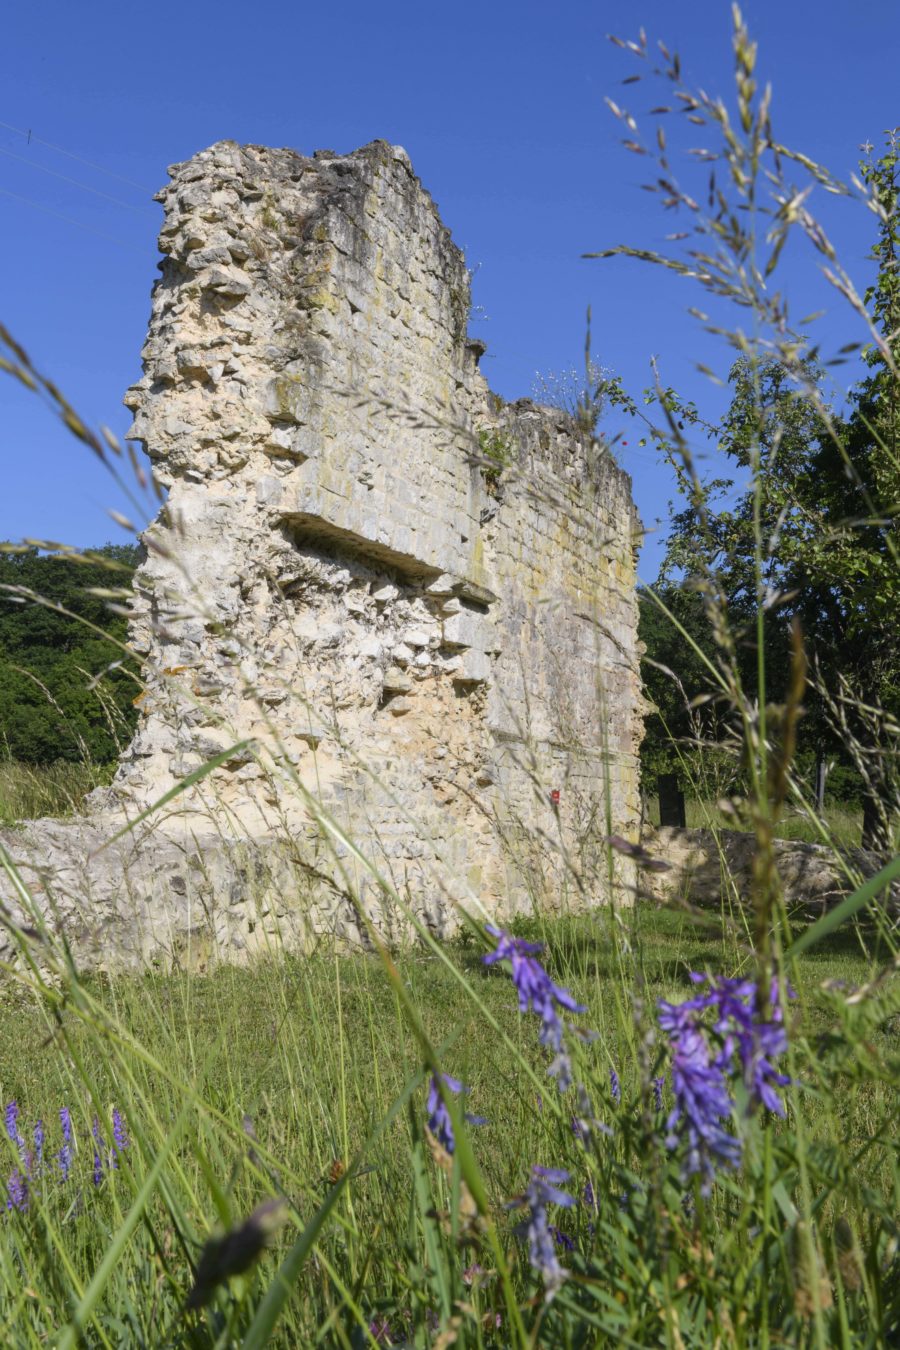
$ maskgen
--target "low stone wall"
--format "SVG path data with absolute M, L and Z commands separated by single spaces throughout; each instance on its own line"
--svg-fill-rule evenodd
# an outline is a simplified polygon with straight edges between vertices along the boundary
M 388 941 L 411 931 L 414 920 L 443 935 L 452 921 L 452 903 L 428 912 L 421 895 L 402 896 L 398 905 L 345 847 L 328 843 L 326 834 L 312 826 L 293 838 L 268 836 L 232 838 L 221 832 L 198 833 L 198 821 L 150 831 L 142 827 L 117 840 L 122 818 L 98 816 L 91 820 L 36 820 L 16 829 L 0 829 L 0 843 L 31 900 L 24 903 L 11 877 L 0 875 L 4 922 L 0 929 L 0 962 L 14 962 L 20 958 L 9 920 L 26 931 L 28 943 L 39 964 L 50 966 L 60 957 L 63 938 L 79 966 L 92 969 L 205 968 L 216 960 L 241 961 L 264 952 L 309 951 L 326 935 L 347 949 L 372 945 L 366 920 Z
M 694 905 L 719 907 L 723 901 L 749 902 L 755 842 L 753 834 L 736 831 L 664 827 L 645 830 L 641 844 L 652 858 L 668 864 L 667 871 L 642 870 L 641 883 L 643 893 L 662 904 L 685 899 Z M 827 846 L 788 840 L 774 840 L 775 862 L 789 908 L 802 910 L 810 919 L 820 916 L 852 892 L 859 883 L 879 872 L 885 861 L 867 850 L 849 848 L 838 854 Z M 900 914 L 900 888 L 895 886 L 890 895 L 881 895 L 881 903 L 887 903 L 895 914 Z

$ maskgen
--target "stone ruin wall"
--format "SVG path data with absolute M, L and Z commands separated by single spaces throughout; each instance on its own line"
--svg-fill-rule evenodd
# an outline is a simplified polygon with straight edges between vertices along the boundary
M 155 834 L 202 855 L 201 840 L 291 840 L 289 863 L 304 877 L 314 924 L 359 937 L 358 904 L 390 930 L 377 883 L 354 858 L 348 837 L 436 932 L 454 927 L 454 897 L 499 914 L 527 902 L 602 901 L 603 839 L 611 830 L 637 837 L 640 712 L 634 558 L 638 527 L 628 477 L 560 412 L 493 396 L 478 367 L 484 345 L 468 338 L 469 280 L 463 259 L 401 149 L 377 142 L 345 157 L 220 143 L 169 170 L 172 182 L 158 195 L 166 213 L 142 378 L 125 399 L 169 500 L 145 536 L 146 559 L 136 575 L 132 643 L 145 662 L 140 725 L 109 793 L 95 807 L 93 828 L 145 808 L 213 755 L 227 755 L 220 769 L 161 811 Z M 213 925 L 217 942 L 253 947 L 251 902 L 232 899 Z M 184 903 L 183 865 L 168 894 L 159 869 L 131 904 L 169 914 Z

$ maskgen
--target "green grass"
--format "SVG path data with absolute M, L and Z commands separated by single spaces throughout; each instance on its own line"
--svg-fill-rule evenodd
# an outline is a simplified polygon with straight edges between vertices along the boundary
M 35 1262 L 39 1231 L 55 1232 L 72 1270 L 67 1285 L 83 1288 L 130 1204 L 128 1167 L 142 1177 L 193 1092 L 189 1137 L 175 1147 L 163 1204 L 157 1197 L 116 1264 L 100 1306 L 115 1310 L 97 1323 L 114 1344 L 178 1344 L 182 1304 L 192 1282 L 191 1261 L 222 1211 L 235 1220 L 282 1186 L 305 1221 L 330 1192 L 329 1170 L 364 1149 L 364 1167 L 339 1198 L 330 1232 L 288 1312 L 278 1345 L 312 1344 L 325 1326 L 324 1344 L 363 1344 L 338 1333 L 331 1314 L 350 1327 L 347 1299 L 369 1316 L 416 1307 L 422 1219 L 413 1217 L 410 1158 L 417 1145 L 412 1121 L 423 1119 L 422 1052 L 385 965 L 378 955 L 343 957 L 322 953 L 306 958 L 274 956 L 247 967 L 222 966 L 205 976 L 182 973 L 87 979 L 71 1004 L 6 987 L 0 1041 L 0 1097 L 19 1102 L 21 1127 L 43 1117 L 52 1149 L 59 1148 L 58 1109 L 72 1108 L 77 1144 L 73 1179 L 65 1186 L 48 1176 L 40 1213 L 7 1217 L 5 1262 L 23 1263 L 35 1292 L 27 1310 L 35 1332 L 59 1322 L 62 1295 Z M 489 1119 L 470 1136 L 510 1260 L 524 1261 L 503 1202 L 523 1189 L 531 1162 L 556 1166 L 571 1149 L 571 1099 L 563 1109 L 536 1038 L 536 1018 L 520 1015 L 507 973 L 485 968 L 473 942 L 456 942 L 439 956 L 419 947 L 396 954 L 396 974 L 447 1069 L 471 1087 L 466 1106 Z M 547 941 L 548 968 L 588 1009 L 577 1021 L 599 1035 L 579 1050 L 580 1076 L 603 1080 L 613 1066 L 621 1078 L 624 1111 L 632 1113 L 641 1093 L 634 1001 L 690 997 L 689 969 L 736 972 L 753 966 L 741 940 L 718 922 L 648 908 L 628 917 L 627 934 L 606 910 L 576 918 L 519 921 L 518 933 Z M 826 979 L 854 986 L 872 978 L 884 953 L 865 949 L 865 935 L 844 931 L 802 959 L 797 972 L 796 1047 L 811 1047 L 835 1025 L 834 997 L 821 988 Z M 886 1088 L 868 1083 L 832 1113 L 827 1102 L 811 1108 L 805 1126 L 826 1141 L 888 1111 Z M 132 1148 L 98 1190 L 92 1185 L 91 1119 L 96 1112 L 108 1123 L 112 1106 L 119 1105 L 145 1157 Z M 224 1333 L 272 1278 L 274 1257 L 221 1293 L 205 1325 Z M 373 1146 L 365 1141 L 413 1087 L 411 1119 L 403 1109 Z M 209 1332 L 187 1344 L 239 1344 Z M 879 1179 L 884 1161 L 872 1157 L 868 1181 Z M 6 1344 L 33 1343 L 10 1338 L 16 1319 L 6 1316 Z M 440 1301 L 425 1280 L 430 1308 Z
M 858 808 L 838 803 L 826 804 L 818 822 L 823 825 L 831 843 L 840 847 L 860 847 L 862 827 L 862 810 Z M 688 829 L 746 829 L 731 816 L 724 813 L 714 801 L 687 798 L 685 804 L 686 824 Z M 806 813 L 796 809 L 788 809 L 776 824 L 774 832 L 776 838 L 813 843 L 823 843 L 822 832 Z M 657 797 L 646 798 L 647 819 L 653 825 L 659 825 L 659 802 Z
M 116 766 L 98 766 L 61 760 L 49 765 L 35 766 L 0 759 L 0 825 L 12 825 L 24 820 L 45 817 L 66 817 L 80 812 L 85 795 L 96 787 L 109 784 Z

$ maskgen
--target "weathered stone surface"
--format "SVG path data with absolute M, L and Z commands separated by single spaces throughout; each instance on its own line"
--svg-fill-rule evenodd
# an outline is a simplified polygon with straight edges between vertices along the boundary
M 719 907 L 723 902 L 750 902 L 755 838 L 749 833 L 730 830 L 683 829 L 666 827 L 644 830 L 643 846 L 651 856 L 669 864 L 669 871 L 642 872 L 641 888 L 660 903 L 686 900 L 694 905 Z M 773 842 L 775 862 L 786 902 L 811 917 L 818 917 L 851 893 L 860 880 L 876 875 L 885 862 L 873 853 L 853 848 L 838 856 L 832 848 L 804 842 L 777 839 Z M 895 886 L 890 894 L 881 894 L 880 903 L 888 905 L 893 913 L 900 914 L 900 890 Z
M 634 837 L 638 820 L 637 745 L 641 728 L 633 561 L 638 527 L 627 476 L 561 413 L 524 401 L 508 406 L 490 392 L 477 366 L 485 345 L 467 338 L 469 283 L 464 261 L 401 150 L 379 141 L 345 157 L 222 143 L 171 169 L 160 246 L 165 255 L 154 291 L 142 378 L 125 399 L 169 501 L 145 536 L 147 556 L 136 577 L 131 642 L 145 660 L 140 726 L 109 793 L 95 800 L 92 831 L 135 817 L 213 755 L 226 755 L 219 769 L 161 811 L 154 831 L 228 857 L 236 840 L 297 839 L 293 905 L 314 914 L 306 863 L 323 814 L 442 932 L 455 924 L 453 898 L 466 895 L 494 914 L 534 898 L 602 901 L 600 854 L 609 805 L 614 829 Z M 315 884 L 331 897 L 367 889 L 316 844 Z M 19 852 L 39 859 L 44 840 L 61 867 L 62 835 L 41 822 L 16 835 Z M 177 917 L 180 902 L 158 899 L 138 904 Z M 156 931 L 124 906 L 118 923 Z M 480 453 L 486 442 L 502 449 L 502 467 Z

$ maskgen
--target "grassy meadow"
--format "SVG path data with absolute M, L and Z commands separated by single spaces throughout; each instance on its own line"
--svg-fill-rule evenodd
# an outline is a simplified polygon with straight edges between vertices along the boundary
M 328 1219 L 270 1343 L 282 1345 L 438 1344 L 438 1330 L 455 1322 L 460 1345 L 518 1344 L 502 1292 L 505 1279 L 515 1288 L 540 1344 L 665 1344 L 664 1320 L 650 1299 L 641 1252 L 659 1215 L 621 1199 L 650 1183 L 647 1129 L 658 1150 L 674 1097 L 670 1080 L 648 1123 L 648 1068 L 664 1070 L 660 1035 L 647 1045 L 657 998 L 679 1003 L 693 992 L 688 972 L 753 970 L 747 936 L 715 919 L 638 907 L 616 919 L 606 909 L 580 918 L 521 918 L 514 932 L 546 943 L 547 972 L 585 1006 L 576 1022 L 593 1035 L 574 1050 L 579 1077 L 589 1083 L 605 1132 L 584 1142 L 572 1132 L 579 1105 L 553 1083 L 530 1016 L 521 1014 L 508 976 L 484 965 L 475 941 L 397 952 L 389 967 L 379 954 L 273 956 L 245 968 L 82 980 L 38 999 L 31 988 L 6 986 L 0 1044 L 0 1095 L 18 1106 L 17 1127 L 28 1144 L 38 1118 L 46 1131 L 43 1166 L 33 1164 L 28 1208 L 7 1211 L 0 1247 L 4 1344 L 44 1344 L 91 1286 L 105 1252 L 118 1249 L 84 1328 L 86 1345 L 253 1345 L 252 1321 L 298 1233 L 332 1199 Z M 895 1090 L 883 1073 L 897 1059 L 896 1014 L 858 1057 L 847 1016 L 848 995 L 876 976 L 888 954 L 871 931 L 848 929 L 826 939 L 792 967 L 791 1055 L 796 1074 L 786 1123 L 769 1118 L 754 1145 L 774 1157 L 802 1114 L 809 1183 L 820 1200 L 827 1242 L 820 1278 L 841 1278 L 834 1235 L 839 1220 L 861 1234 L 871 1231 L 873 1195 L 890 1196 L 893 1181 Z M 803 1255 L 794 1255 L 795 1294 L 765 1284 L 765 1244 L 755 1237 L 744 1252 L 727 1234 L 741 1208 L 735 1179 L 704 1213 L 701 1246 L 674 1281 L 703 1278 L 708 1318 L 722 1336 L 737 1272 L 799 1344 L 811 1328 L 803 1297 Z M 445 1234 L 465 1182 L 423 1138 L 426 1088 L 422 1037 L 439 1050 L 441 1065 L 470 1088 L 466 1105 L 487 1123 L 466 1129 L 506 1270 L 502 1278 L 485 1234 Z M 567 1189 L 580 1203 L 558 1215 L 561 1253 L 575 1272 L 551 1305 L 529 1294 L 529 1262 L 507 1202 L 523 1189 L 523 1160 L 568 1169 Z M 216 1228 L 232 1227 L 273 1194 L 286 1197 L 288 1221 L 255 1270 L 220 1280 L 203 1315 L 185 1311 L 204 1243 Z M 60 1175 L 60 1107 L 72 1111 L 72 1160 L 67 1180 Z M 844 1149 L 852 1152 L 875 1129 L 876 1138 L 851 1175 L 831 1176 Z M 635 1241 L 631 1254 L 610 1250 L 606 1224 L 620 1219 Z M 844 1298 L 859 1311 L 867 1292 L 850 1256 Z M 127 1145 L 112 1144 L 112 1109 L 121 1113 Z M 166 1165 L 152 1196 L 143 1192 L 162 1156 Z M 410 1028 L 406 999 L 419 1011 L 422 1036 Z M 16 1143 L 7 1139 L 7 1167 L 21 1166 Z M 123 1236 L 137 1197 L 141 1219 Z
M 660 865 L 636 841 L 602 833 L 600 875 L 579 879 L 594 907 L 562 916 L 554 893 L 500 929 L 458 909 L 459 936 L 442 943 L 419 923 L 416 942 L 389 950 L 370 925 L 366 950 L 337 952 L 326 939 L 304 957 L 277 948 L 245 965 L 104 975 L 79 971 L 64 940 L 45 927 L 46 893 L 30 894 L 13 860 L 16 821 L 72 813 L 105 773 L 72 765 L 33 769 L 0 763 L 0 824 L 13 826 L 0 858 L 4 887 L 25 917 L 0 916 L 17 949 L 0 979 L 0 1186 L 0 1346 L 209 1350 L 314 1347 L 456 1350 L 623 1347 L 855 1350 L 900 1345 L 900 936 L 897 925 L 900 861 L 889 843 L 900 808 L 897 648 L 898 349 L 898 142 L 850 188 L 773 138 L 769 99 L 754 83 L 755 48 L 734 6 L 735 112 L 685 83 L 677 56 L 639 41 L 620 44 L 705 131 L 713 149 L 692 153 L 703 177 L 693 196 L 674 179 L 665 132 L 623 144 L 658 165 L 663 207 L 682 212 L 673 256 L 616 248 L 689 279 L 710 311 L 695 311 L 745 382 L 733 445 L 748 492 L 716 514 L 717 482 L 700 479 L 689 439 L 710 425 L 661 384 L 630 402 L 616 382 L 590 388 L 574 405 L 582 425 L 594 428 L 604 396 L 639 419 L 687 506 L 673 517 L 674 563 L 710 643 L 658 595 L 660 613 L 675 628 L 675 664 L 656 661 L 684 715 L 678 763 L 711 738 L 741 770 L 741 810 L 725 819 L 711 801 L 690 803 L 688 825 L 737 824 L 754 835 L 754 868 L 748 892 L 717 912 L 655 907 L 640 891 L 641 869 Z M 798 740 L 814 717 L 863 784 L 884 866 L 808 927 L 796 927 L 783 902 L 771 839 L 829 836 L 834 846 L 857 845 L 862 821 L 848 811 L 799 812 Z M 830 279 L 858 317 L 870 305 L 872 376 L 846 422 L 822 404 L 817 349 L 790 327 L 785 297 L 771 278 L 790 234 L 835 268 Z M 858 198 L 876 221 L 882 288 L 859 299 L 789 174 Z M 119 476 L 121 448 L 109 432 L 93 432 L 1 327 L 2 369 L 46 398 L 80 442 Z M 416 926 L 405 898 L 377 879 L 383 911 L 394 906 L 408 932 Z M 611 883 L 621 853 L 637 868 L 634 888 Z M 326 841 L 334 838 L 315 796 L 303 800 Z M 608 99 L 612 113 L 637 138 L 637 119 Z M 266 706 L 248 674 L 242 694 Z M 833 617 L 844 603 L 841 648 Z M 686 682 L 692 661 L 704 688 Z

